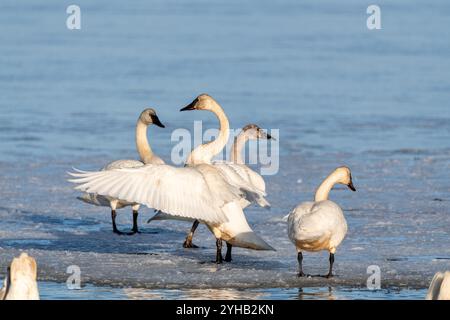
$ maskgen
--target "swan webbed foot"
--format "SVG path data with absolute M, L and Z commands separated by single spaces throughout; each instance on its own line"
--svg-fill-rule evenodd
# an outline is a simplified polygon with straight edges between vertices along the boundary
M 116 228 L 117 229 L 113 229 L 113 233 L 115 233 L 115 234 L 123 236 L 124 235 L 130 236 L 135 234 L 135 232 L 124 232 L 120 231 Z M 138 233 L 140 233 L 139 231 Z
M 114 233 L 118 235 L 131 235 L 132 233 L 125 232 L 119 231 L 116 227 L 114 230 L 113 228 L 113 233 Z
M 183 247 L 186 248 L 198 248 L 198 246 L 194 244 L 193 244 L 192 240 L 195 232 L 199 224 L 199 220 L 195 220 L 188 235 L 187 236 L 183 244 Z
M 198 248 L 198 246 L 192 243 L 192 240 L 188 241 L 190 240 L 186 239 L 183 244 L 183 247 L 186 248 Z
M 232 245 L 227 242 L 226 245 L 227 243 L 227 250 L 226 255 L 224 261 L 226 262 L 230 262 L 232 261 L 232 257 L 231 253 L 232 249 Z
M 304 273 L 302 272 L 304 271 L 301 271 L 297 273 L 297 277 L 306 277 L 308 276 Z

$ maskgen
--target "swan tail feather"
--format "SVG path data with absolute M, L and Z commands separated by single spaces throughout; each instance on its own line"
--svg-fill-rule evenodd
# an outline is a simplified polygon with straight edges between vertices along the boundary
M 155 215 L 151 217 L 151 218 L 147 220 L 147 223 L 149 223 L 153 221 L 172 220 L 183 221 L 187 221 L 191 222 L 195 221 L 195 219 L 186 217 L 183 217 L 171 215 L 158 210 L 155 210 Z
M 108 198 L 104 196 L 98 195 L 99 194 L 84 193 L 84 194 L 76 198 L 79 200 L 88 204 L 94 205 L 97 206 L 110 206 L 110 202 Z
M 233 246 L 245 248 L 250 249 L 257 250 L 276 251 L 275 249 L 264 240 L 255 233 L 253 232 L 242 232 L 244 233 L 240 233 L 229 240 L 227 242 L 233 245 Z

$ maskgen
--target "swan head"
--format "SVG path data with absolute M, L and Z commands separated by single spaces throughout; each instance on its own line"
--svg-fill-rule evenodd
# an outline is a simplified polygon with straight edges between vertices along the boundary
M 39 294 L 36 281 L 37 277 L 37 265 L 35 259 L 31 257 L 26 253 L 22 253 L 18 258 L 14 258 L 8 271 L 4 296 L 3 298 L 7 300 L 34 300 L 39 299 Z
M 353 184 L 352 179 L 351 171 L 348 167 L 344 166 L 343 166 L 336 169 L 333 174 L 334 175 L 336 176 L 336 182 L 345 185 L 347 185 L 350 190 L 355 191 L 356 191 L 356 189 Z
M 35 281 L 37 277 L 37 265 L 35 259 L 31 257 L 26 253 L 22 253 L 18 258 L 14 258 L 11 264 L 10 271 L 11 282 L 15 282 L 23 278 L 28 278 L 33 281 Z
M 275 138 L 271 136 L 271 135 L 267 133 L 257 125 L 255 124 L 248 124 L 242 128 L 242 132 L 247 136 L 249 140 L 254 140 L 263 139 L 268 140 L 272 139 L 275 140 Z
M 157 115 L 155 110 L 151 108 L 146 108 L 141 114 L 139 118 L 139 120 L 145 124 L 145 125 L 149 125 L 154 124 L 162 128 L 166 128 L 165 127 L 160 121 Z
M 181 111 L 202 110 L 206 110 L 211 111 L 217 109 L 219 106 L 217 102 L 210 96 L 207 94 L 202 94 L 195 98 L 189 105 L 179 110 Z

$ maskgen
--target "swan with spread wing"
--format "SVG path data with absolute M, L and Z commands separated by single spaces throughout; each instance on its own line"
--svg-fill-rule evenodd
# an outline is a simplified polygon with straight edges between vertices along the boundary
M 230 174 L 232 179 L 236 172 L 239 176 L 239 179 L 242 179 L 251 184 L 258 189 L 265 193 L 266 188 L 264 180 L 261 175 L 254 171 L 246 165 L 242 157 L 243 150 L 247 141 L 252 140 L 267 139 L 273 139 L 271 135 L 267 133 L 255 124 L 248 124 L 242 128 L 239 134 L 235 137 L 234 142 L 231 148 L 231 153 L 230 162 L 220 161 L 214 161 L 213 164 L 220 170 L 226 174 Z M 195 231 L 199 225 L 199 221 L 195 220 L 183 244 L 183 247 L 188 248 L 198 248 L 192 242 Z M 162 220 L 173 219 L 173 217 L 162 212 L 157 212 L 148 222 L 155 220 Z M 251 200 L 262 207 L 270 207 L 269 202 L 263 197 L 259 197 Z M 225 259 L 226 262 L 231 262 L 232 258 L 231 253 L 233 245 L 227 242 L 227 249 Z M 244 209 L 252 203 L 244 198 L 240 200 L 241 209 Z
M 68 181 L 78 184 L 76 189 L 86 192 L 112 197 L 129 202 L 142 204 L 173 216 L 180 220 L 187 219 L 197 220 L 206 224 L 216 238 L 216 263 L 222 263 L 222 239 L 237 246 L 259 250 L 272 250 L 273 248 L 253 232 L 246 220 L 239 202 L 244 198 L 250 200 L 263 198 L 265 193 L 241 178 L 237 173 L 225 172 L 212 165 L 211 159 L 223 149 L 229 137 L 229 125 L 228 120 L 223 110 L 217 102 L 208 95 L 204 94 L 199 96 L 191 103 L 180 111 L 195 110 L 205 110 L 213 112 L 219 119 L 221 129 L 218 137 L 214 141 L 200 146 L 193 150 L 189 157 L 187 166 L 179 168 L 163 164 L 149 164 L 136 168 L 126 168 L 103 171 L 91 172 L 77 170 L 69 174 L 75 178 Z
M 134 202 L 129 202 L 112 197 L 95 193 L 85 193 L 81 196 L 78 199 L 89 204 L 100 206 L 111 207 L 111 215 L 113 232 L 120 235 L 125 234 L 131 235 L 139 232 L 138 227 L 138 212 L 140 205 Z M 104 171 L 108 171 L 116 169 L 134 168 L 141 167 L 146 164 L 164 164 L 163 160 L 153 153 L 147 138 L 147 127 L 152 124 L 162 128 L 166 127 L 161 122 L 158 117 L 155 110 L 151 108 L 143 110 L 138 119 L 136 125 L 136 147 L 141 160 L 117 160 L 108 164 L 101 169 Z M 125 233 L 118 230 L 116 223 L 117 210 L 132 205 L 133 221 L 132 233 Z

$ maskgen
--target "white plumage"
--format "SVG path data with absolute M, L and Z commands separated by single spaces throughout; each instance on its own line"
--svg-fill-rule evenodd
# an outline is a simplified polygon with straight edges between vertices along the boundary
M 303 258 L 302 251 L 309 251 L 314 252 L 324 250 L 330 251 L 330 264 L 329 271 L 326 277 L 331 277 L 334 260 L 334 254 L 347 233 L 347 223 L 342 210 L 337 204 L 332 201 L 328 200 L 329 193 L 335 184 L 339 183 L 347 185 L 351 190 L 355 191 L 352 181 L 350 169 L 346 167 L 339 167 L 330 174 L 322 183 L 317 190 L 315 196 L 315 201 L 304 202 L 297 206 L 288 216 L 288 236 L 297 249 L 299 268 L 298 276 L 304 276 L 302 264 Z
M 232 245 L 247 248 L 258 250 L 275 250 L 259 237 L 255 235 L 249 226 L 242 210 L 254 202 L 263 207 L 270 207 L 270 203 L 265 198 L 266 194 L 265 189 L 266 189 L 264 179 L 257 173 L 245 165 L 241 156 L 243 148 L 247 140 L 268 139 L 273 138 L 256 125 L 251 124 L 244 127 L 234 141 L 232 148 L 231 162 L 221 161 L 214 161 L 212 164 L 227 180 L 231 184 L 243 188 L 252 189 L 254 192 L 247 192 L 245 197 L 239 200 L 239 209 L 234 205 L 229 207 L 227 214 L 230 218 L 231 222 L 223 225 L 215 226 L 207 226 L 211 231 L 219 236 L 223 239 L 233 239 L 227 242 L 227 251 L 225 261 L 231 261 L 231 253 Z M 203 151 L 212 156 L 216 155 L 209 152 L 212 144 L 207 144 L 197 147 L 188 158 L 188 166 L 195 158 L 197 163 L 204 161 L 210 162 L 210 159 L 203 157 Z M 197 247 L 191 242 L 199 222 L 194 219 L 185 218 L 182 220 L 193 221 L 194 223 L 183 244 L 184 248 L 190 248 Z M 158 211 L 149 221 L 158 220 L 174 219 L 173 216 Z M 227 121 L 222 121 L 221 126 L 221 132 L 228 131 L 228 126 Z M 241 227 L 246 228 L 246 232 L 239 232 Z M 225 142 L 225 134 L 223 138 Z
M 267 243 L 256 235 L 249 227 L 239 203 L 243 198 L 248 200 L 259 199 L 265 196 L 265 192 L 258 189 L 249 182 L 244 180 L 233 168 L 220 168 L 211 164 L 211 159 L 223 149 L 229 137 L 229 125 L 228 120 L 223 110 L 216 101 L 207 95 L 200 95 L 190 104 L 180 111 L 193 110 L 206 110 L 211 111 L 218 117 L 220 124 L 220 133 L 216 140 L 200 146 L 193 150 L 189 157 L 187 166 L 183 168 L 177 168 L 166 165 L 147 165 L 136 168 L 116 169 L 94 172 L 79 171 L 71 174 L 75 179 L 69 180 L 77 184 L 77 189 L 90 193 L 94 193 L 127 201 L 127 202 L 144 204 L 180 220 L 193 219 L 203 222 L 207 225 L 216 237 L 217 255 L 217 263 L 222 262 L 221 250 L 222 244 L 222 239 L 230 239 L 234 244 L 260 250 L 268 250 L 272 249 Z
M 0 300 L 39 300 L 39 292 L 36 279 L 37 279 L 37 265 L 35 259 L 31 257 L 26 253 L 22 253 L 18 258 L 14 258 L 8 271 L 7 276 L 4 281 L 4 285 L 2 289 L 0 289 Z
M 136 124 L 136 147 L 142 161 L 132 160 L 117 160 L 108 164 L 100 170 L 104 171 L 108 171 L 117 169 L 136 168 L 142 167 L 145 164 L 164 164 L 164 161 L 153 153 L 147 139 L 147 128 L 151 123 L 164 128 L 164 126 L 160 121 L 154 109 L 148 108 L 141 113 Z M 128 206 L 132 206 L 133 214 L 133 225 L 132 234 L 138 232 L 137 216 L 140 205 L 137 203 L 127 201 L 121 198 L 115 198 L 111 196 L 102 195 L 97 193 L 85 193 L 77 199 L 93 205 L 111 207 L 111 213 L 113 229 L 114 233 L 123 234 L 117 228 L 115 223 L 116 215 L 116 209 L 120 209 Z
M 328 250 L 333 251 L 337 248 L 344 238 L 347 232 L 347 224 L 341 208 L 335 203 L 327 200 L 316 202 L 305 202 L 296 207 L 289 216 L 288 221 L 288 233 L 289 237 L 299 250 L 312 251 Z
M 429 289 L 425 300 L 450 300 L 450 270 L 445 272 L 437 272 L 431 281 Z
M 218 223 L 226 222 L 228 220 L 221 209 L 226 203 L 240 200 L 244 195 L 245 190 L 241 190 L 227 182 L 224 178 L 213 166 L 204 164 L 193 167 L 178 168 L 167 165 L 146 165 L 138 168 L 116 169 L 106 171 L 90 172 L 79 171 L 75 173 L 70 173 L 75 179 L 68 180 L 78 184 L 75 188 L 86 192 L 109 196 L 131 202 L 136 202 L 177 217 L 197 219 L 205 222 Z

